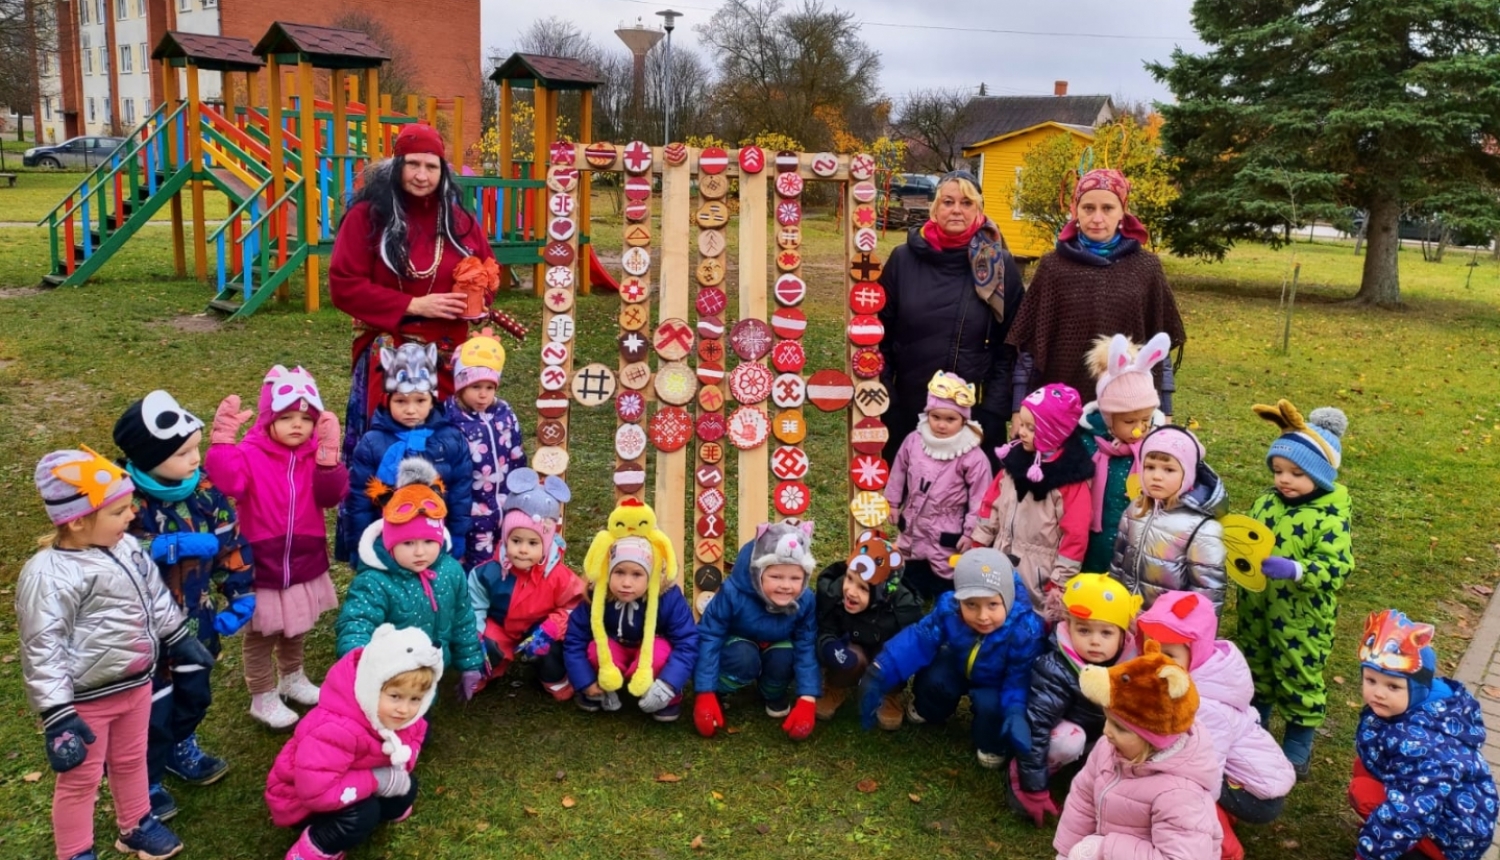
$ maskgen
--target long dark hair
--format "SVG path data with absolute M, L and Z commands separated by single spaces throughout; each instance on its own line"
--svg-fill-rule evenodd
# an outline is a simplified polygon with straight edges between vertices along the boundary
M 406 277 L 409 269 L 408 230 L 405 195 L 401 188 L 400 177 L 405 160 L 402 155 L 370 164 L 362 173 L 362 185 L 350 199 L 348 209 L 361 202 L 367 202 L 371 211 L 371 238 L 377 237 L 382 261 L 399 278 Z M 439 200 L 438 231 L 464 258 L 473 254 L 459 239 L 473 229 L 478 219 L 463 204 L 448 163 L 440 158 L 440 178 L 435 194 Z

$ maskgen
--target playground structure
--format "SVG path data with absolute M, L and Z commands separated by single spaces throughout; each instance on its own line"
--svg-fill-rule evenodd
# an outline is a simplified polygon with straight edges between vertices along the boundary
M 236 38 L 168 31 L 153 52 L 165 97 L 106 162 L 90 173 L 37 224 L 49 228 L 51 271 L 42 278 L 45 286 L 77 286 L 87 281 L 165 206 L 169 206 L 176 275 L 187 278 L 187 217 L 192 219 L 193 277 L 215 284 L 208 308 L 236 319 L 248 316 L 274 294 L 287 299 L 293 279 L 301 272 L 306 311 L 318 309 L 321 257 L 330 254 L 337 225 L 366 165 L 391 153 L 391 142 L 403 125 L 421 120 L 447 132 L 451 161 L 464 202 L 479 215 L 501 265 L 539 265 L 538 198 L 543 180 L 464 175 L 463 99 L 407 98 L 406 113 L 394 112 L 389 94 L 380 93 L 380 67 L 389 58 L 361 32 L 276 21 L 257 44 Z M 225 78 L 223 106 L 206 104 L 199 98 L 199 72 L 220 72 Z M 210 230 L 204 204 L 208 194 L 222 194 L 228 201 L 228 214 Z M 326 99 L 318 97 L 319 73 L 326 73 Z

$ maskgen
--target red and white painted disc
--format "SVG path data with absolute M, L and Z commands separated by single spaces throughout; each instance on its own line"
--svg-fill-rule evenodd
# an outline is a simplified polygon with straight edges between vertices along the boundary
M 806 392 L 807 398 L 819 409 L 826 412 L 841 410 L 849 405 L 854 393 L 854 384 L 848 375 L 836 369 L 826 369 L 815 372 L 807 381 Z
M 869 180 L 873 175 L 875 167 L 875 159 L 868 153 L 858 153 L 851 157 L 849 170 L 851 179 L 858 181 Z
M 824 152 L 813 156 L 810 166 L 813 173 L 817 176 L 825 178 L 832 177 L 838 170 L 838 158 L 834 153 Z
M 848 326 L 848 337 L 851 342 L 859 346 L 873 346 L 880 343 L 884 335 L 884 328 L 877 316 L 862 314 L 853 316 Z
M 802 377 L 794 373 L 783 373 L 775 378 L 772 385 L 772 401 L 779 407 L 786 409 L 799 407 L 806 401 L 806 384 Z
M 795 172 L 784 172 L 777 175 L 775 182 L 775 188 L 778 195 L 784 198 L 794 198 L 802 194 L 805 184 L 801 176 Z
M 549 148 L 549 162 L 554 165 L 573 166 L 576 162 L 576 146 L 571 142 L 560 140 L 552 143 Z
M 775 489 L 773 494 L 775 506 L 778 512 L 784 516 L 797 516 L 805 512 L 810 504 L 810 492 L 806 484 L 800 481 L 782 481 Z
M 741 450 L 753 449 L 765 443 L 769 435 L 769 420 L 764 411 L 754 406 L 745 405 L 736 409 L 729 417 L 729 436 L 732 443 Z
M 764 150 L 754 144 L 740 148 L 738 152 L 738 161 L 742 172 L 748 174 L 758 174 L 765 168 L 766 159 Z
M 774 376 L 770 370 L 764 366 L 756 363 L 745 362 L 738 365 L 730 374 L 729 387 L 732 395 L 740 404 L 757 404 L 763 402 L 770 396 Z
M 805 366 L 805 350 L 800 342 L 784 340 L 779 342 L 774 346 L 771 356 L 772 364 L 776 370 L 786 373 L 793 373 L 800 372 Z
M 694 422 L 685 409 L 675 406 L 667 406 L 662 408 L 648 421 L 648 429 L 651 440 L 658 450 L 665 452 L 671 452 L 679 450 L 685 446 L 694 433 Z
M 699 171 L 710 175 L 723 173 L 727 168 L 729 161 L 726 151 L 719 147 L 709 147 L 702 150 L 699 159 Z
M 624 147 L 622 159 L 627 172 L 633 174 L 643 174 L 650 170 L 653 155 L 651 147 L 642 141 L 632 141 Z
M 795 274 L 788 273 L 780 276 L 773 287 L 773 295 L 777 303 L 785 307 L 792 307 L 800 304 L 806 298 L 807 288 L 805 281 Z
M 861 454 L 853 457 L 850 468 L 851 478 L 856 487 L 861 490 L 875 491 L 883 489 L 886 485 L 889 474 L 889 467 L 883 458 L 878 455 Z
M 807 324 L 806 316 L 800 309 L 793 307 L 782 307 L 773 312 L 771 323 L 773 332 L 781 338 L 794 340 L 800 339 L 805 332 Z
M 772 470 L 773 474 L 780 480 L 796 480 L 805 476 L 809 469 L 809 460 L 807 455 L 801 447 L 793 446 L 782 446 L 775 449 L 771 456 Z

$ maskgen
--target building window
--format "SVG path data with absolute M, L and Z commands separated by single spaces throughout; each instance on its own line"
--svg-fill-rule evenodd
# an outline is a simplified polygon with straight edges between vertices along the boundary
M 83 68 L 85 75 L 93 75 L 93 55 L 91 49 L 89 34 L 83 33 L 81 39 Z
M 95 122 L 97 117 L 96 110 L 96 99 L 90 96 L 87 100 L 87 116 L 89 122 Z
M 202 4 L 204 8 L 210 8 L 218 6 L 218 0 L 202 0 Z
M 40 77 L 47 77 L 52 75 L 50 54 L 42 53 L 39 58 L 39 66 L 38 73 Z
M 1020 207 L 1020 203 L 1023 184 L 1023 167 L 1016 167 L 1015 171 L 1014 194 L 1012 212 L 1012 220 L 1020 221 L 1025 217 L 1023 212 Z
M 134 126 L 136 121 L 135 116 L 134 98 L 125 98 L 122 102 L 122 109 L 124 122 L 129 126 Z
M 91 23 L 91 4 L 88 2 L 79 3 L 80 15 L 80 22 L 83 24 L 87 24 Z
M 109 56 L 106 45 L 98 47 L 100 74 L 105 75 L 109 75 L 110 63 Z
M 123 20 L 127 18 L 128 12 L 128 0 L 116 0 L 115 4 L 116 20 Z
M 94 0 L 95 12 L 95 20 L 101 24 L 105 22 L 105 0 Z
M 141 43 L 140 47 L 139 60 L 142 67 L 142 73 L 149 75 L 151 72 L 150 64 L 151 58 L 147 43 Z
M 44 115 L 45 120 L 50 121 L 53 119 L 52 99 L 48 98 L 44 98 L 42 101 L 43 105 Z
M 133 64 L 132 49 L 130 45 L 120 45 L 120 70 L 122 74 L 133 74 Z
M 136 5 L 137 17 L 146 17 L 147 13 L 145 0 L 137 0 Z
M 192 5 L 192 0 L 178 0 L 178 7 L 179 11 L 191 11 Z

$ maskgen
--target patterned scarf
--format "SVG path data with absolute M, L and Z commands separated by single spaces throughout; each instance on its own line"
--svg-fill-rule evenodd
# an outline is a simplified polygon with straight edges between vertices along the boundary
M 1004 262 L 1009 253 L 1002 234 L 994 221 L 983 217 L 960 236 L 950 237 L 943 233 L 934 222 L 929 221 L 920 228 L 921 237 L 935 250 L 942 251 L 966 247 L 975 284 L 976 293 L 987 305 L 998 322 L 1005 322 L 1004 283 Z

